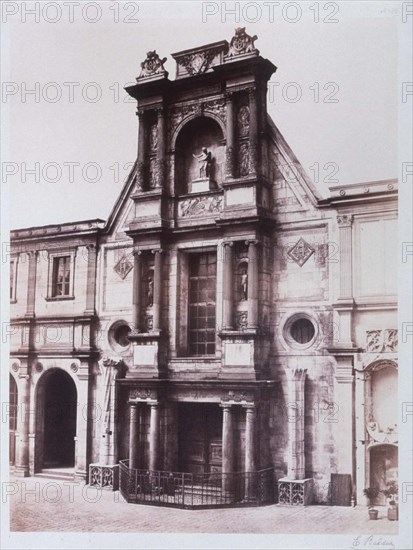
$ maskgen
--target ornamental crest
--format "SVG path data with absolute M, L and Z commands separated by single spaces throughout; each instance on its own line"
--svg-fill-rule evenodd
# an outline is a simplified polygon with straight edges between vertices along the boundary
M 133 265 L 127 254 L 123 254 L 123 255 L 118 262 L 114 267 L 114 270 L 122 280 L 124 280 L 133 267 Z
M 301 267 L 303 266 L 315 251 L 315 249 L 308 244 L 303 238 L 300 238 L 296 244 L 288 250 L 287 255 Z
M 188 73 L 192 76 L 206 72 L 209 68 L 216 55 L 221 52 L 221 48 L 219 49 L 212 49 L 204 51 L 192 53 L 185 56 L 178 60 L 178 63 L 185 68 Z
M 259 51 L 254 47 L 254 42 L 257 38 L 256 34 L 252 37 L 248 35 L 245 31 L 245 27 L 241 28 L 235 28 L 235 34 L 231 40 L 227 57 L 231 57 L 242 54 L 251 53 L 255 52 L 258 56 Z
M 153 76 L 158 74 L 163 75 L 167 73 L 163 66 L 167 59 L 167 58 L 160 59 L 159 55 L 156 53 L 156 49 L 152 51 L 147 52 L 147 57 L 141 64 L 141 72 L 137 80 L 141 78 Z

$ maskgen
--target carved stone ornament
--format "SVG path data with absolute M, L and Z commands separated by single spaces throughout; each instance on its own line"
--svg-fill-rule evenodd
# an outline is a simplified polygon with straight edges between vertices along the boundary
M 120 259 L 114 267 L 114 270 L 122 280 L 124 280 L 133 267 L 133 264 L 130 259 L 129 257 L 130 256 L 125 253 Z
M 18 372 L 20 368 L 20 364 L 16 362 L 13 362 L 12 365 L 12 369 L 14 372 Z
M 239 330 L 245 330 L 248 326 L 248 312 L 246 311 L 241 311 L 236 313 L 236 328 Z
M 396 443 L 398 440 L 398 430 L 396 424 L 382 428 L 380 426 L 378 422 L 373 421 L 367 423 L 367 431 L 371 439 L 376 442 L 383 443 Z
M 248 35 L 245 31 L 245 27 L 241 28 L 235 28 L 235 34 L 231 40 L 227 57 L 231 57 L 236 56 L 242 54 L 251 53 L 255 52 L 257 56 L 259 52 L 255 47 L 254 43 L 257 38 L 256 34 L 252 37 Z
M 244 105 L 239 108 L 238 113 L 237 121 L 238 125 L 238 129 L 239 135 L 243 137 L 244 136 L 248 135 L 249 129 L 249 107 L 245 105 Z
M 152 393 L 150 389 L 148 388 L 131 388 L 129 392 L 129 399 L 147 399 L 152 397 Z
M 338 225 L 343 227 L 350 226 L 352 225 L 353 219 L 353 215 L 351 214 L 343 214 L 337 216 L 337 221 Z
M 229 390 L 227 394 L 223 399 L 223 401 L 228 401 L 228 400 L 237 402 L 246 401 L 248 396 L 247 392 L 245 391 L 235 391 Z
M 369 352 L 379 353 L 384 352 L 397 352 L 398 348 L 398 329 L 385 329 L 383 330 L 374 330 L 366 331 L 366 351 Z
M 142 78 L 149 77 L 160 74 L 161 75 L 167 74 L 163 66 L 167 59 L 166 57 L 161 59 L 155 50 L 148 52 L 145 60 L 141 64 L 141 72 L 138 78 L 136 79 L 137 81 Z
M 154 157 L 150 159 L 149 164 L 149 187 L 151 188 L 155 188 L 159 187 L 159 180 L 158 163 L 156 157 Z
M 77 363 L 73 362 L 72 364 L 71 362 L 70 368 L 74 373 L 78 372 L 79 368 L 79 367 Z
M 303 266 L 315 251 L 315 249 L 308 244 L 303 238 L 300 238 L 295 245 L 288 250 L 287 253 L 288 256 L 301 267 Z
M 239 154 L 239 175 L 241 176 L 245 176 L 249 174 L 250 159 L 249 156 L 249 147 L 248 143 L 244 143 L 240 145 Z
M 180 217 L 200 216 L 205 214 L 209 214 L 221 212 L 222 208 L 222 196 L 209 196 L 204 197 L 197 197 L 192 199 L 188 199 L 183 201 L 179 204 L 179 213 Z
M 178 63 L 186 69 L 186 70 L 191 76 L 204 73 L 209 69 L 210 65 L 213 60 L 215 56 L 221 52 L 221 48 L 216 49 L 212 49 L 204 51 L 196 52 L 185 56 L 179 59 Z
M 158 130 L 156 122 L 155 124 L 150 125 L 149 132 L 149 147 L 152 151 L 156 150 L 158 141 Z

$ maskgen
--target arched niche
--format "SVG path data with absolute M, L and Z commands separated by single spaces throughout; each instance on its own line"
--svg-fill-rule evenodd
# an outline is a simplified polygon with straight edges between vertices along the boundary
M 221 127 L 213 118 L 205 116 L 200 116 L 191 120 L 184 125 L 177 136 L 175 143 L 175 192 L 181 194 L 195 192 L 193 188 L 192 182 L 200 178 L 200 162 L 192 155 L 200 155 L 204 147 L 211 153 L 210 176 L 210 184 L 209 189 L 212 190 L 221 186 L 224 177 L 225 159 L 225 143 L 223 133 Z

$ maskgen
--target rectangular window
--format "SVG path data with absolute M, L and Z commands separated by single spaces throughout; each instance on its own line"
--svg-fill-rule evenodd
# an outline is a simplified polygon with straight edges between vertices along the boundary
M 14 303 L 16 300 L 17 275 L 18 265 L 18 257 L 16 257 L 10 260 L 10 284 L 9 288 L 10 296 L 10 302 Z
M 14 287 L 15 267 L 15 263 L 16 262 L 12 261 L 10 263 L 10 300 L 13 300 L 14 298 Z
M 188 349 L 189 355 L 215 355 L 216 323 L 216 278 L 217 264 L 216 253 L 212 253 L 191 254 L 189 258 L 189 297 L 188 304 L 189 308 L 188 323 Z
M 70 292 L 70 266 L 71 256 L 61 256 L 53 258 L 53 264 L 52 287 L 52 297 L 65 296 L 69 296 Z

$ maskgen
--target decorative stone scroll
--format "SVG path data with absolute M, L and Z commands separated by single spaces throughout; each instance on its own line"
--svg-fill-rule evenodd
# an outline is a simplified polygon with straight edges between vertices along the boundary
M 383 330 L 374 330 L 366 331 L 366 351 L 369 352 L 379 353 L 386 352 L 397 352 L 398 348 L 398 329 L 385 329 Z
M 252 53 L 258 56 L 259 52 L 255 47 L 254 44 L 258 37 L 255 35 L 252 37 L 245 32 L 245 27 L 240 27 L 235 29 L 235 34 L 232 38 L 230 43 L 229 50 L 227 56 L 228 58 L 236 56 L 243 54 Z
M 179 204 L 179 216 L 181 217 L 202 216 L 200 215 L 218 213 L 222 211 L 222 196 L 205 196 L 203 197 L 197 197 L 192 199 L 188 199 L 183 201 Z
M 157 75 L 167 75 L 167 73 L 163 66 L 167 59 L 165 56 L 162 60 L 156 52 L 156 50 L 148 51 L 146 59 L 141 63 L 141 72 L 139 76 L 136 80 L 138 81 L 143 78 L 151 77 Z
M 315 249 L 311 246 L 301 237 L 294 246 L 287 251 L 287 255 L 296 263 L 301 267 L 303 266 L 315 251 Z

